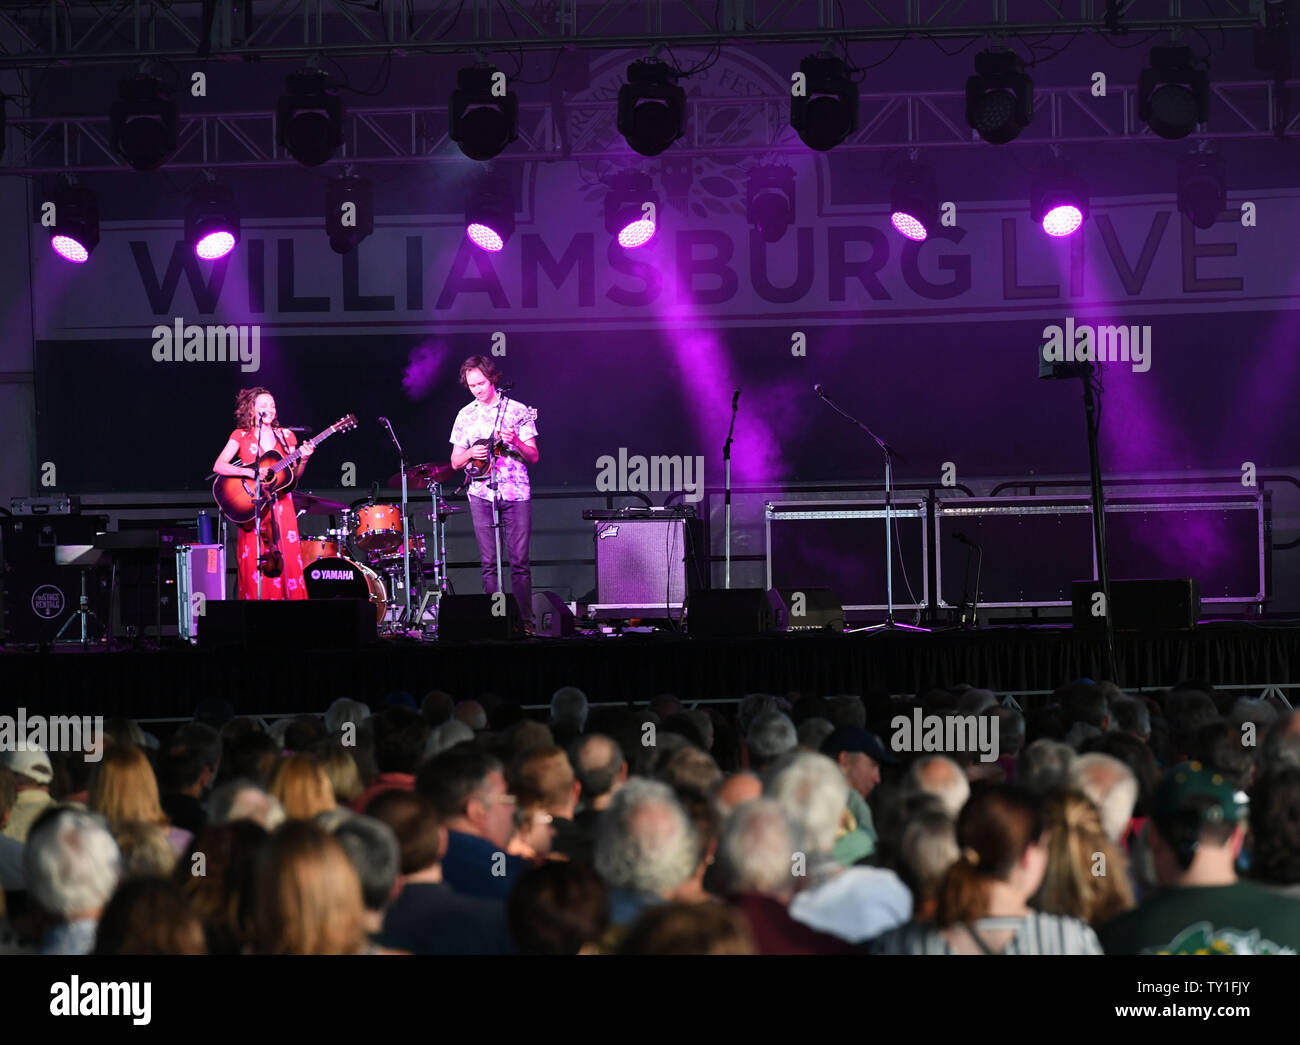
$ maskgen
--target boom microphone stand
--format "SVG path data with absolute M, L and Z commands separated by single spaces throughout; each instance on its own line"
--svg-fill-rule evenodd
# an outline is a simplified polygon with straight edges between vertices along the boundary
M 404 544 L 404 576 L 405 586 L 403 622 L 409 627 L 412 622 L 410 561 L 412 542 L 411 524 L 408 514 L 408 492 L 407 463 L 403 450 L 388 419 L 382 416 L 378 420 L 387 431 L 399 455 L 399 469 L 401 476 L 401 504 L 402 536 Z
M 725 588 L 730 589 L 731 543 L 731 515 L 732 509 L 731 498 L 732 494 L 731 483 L 731 450 L 741 389 L 737 389 L 733 396 L 731 420 L 728 436 L 724 444 L 723 453 L 725 472 L 725 560 L 724 583 Z
M 257 580 L 257 600 L 261 601 L 262 595 L 261 517 L 262 492 L 260 459 L 262 448 L 262 432 L 264 420 L 263 413 L 258 413 L 257 437 L 253 463 L 255 474 L 254 516 L 253 523 L 255 530 L 255 565 Z

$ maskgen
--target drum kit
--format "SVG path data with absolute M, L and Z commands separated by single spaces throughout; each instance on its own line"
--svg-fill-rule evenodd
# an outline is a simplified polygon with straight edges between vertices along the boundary
M 318 535 L 299 535 L 308 598 L 364 598 L 373 604 L 380 629 L 393 632 L 422 626 L 432 602 L 432 617 L 436 623 L 438 602 L 448 590 L 445 526 L 448 517 L 466 509 L 448 504 L 442 497 L 442 485 L 458 476 L 449 463 L 426 463 L 407 469 L 406 480 L 411 486 L 431 490 L 430 506 L 412 504 L 409 516 L 426 515 L 432 522 L 432 534 L 417 533 L 404 523 L 400 504 L 376 503 L 374 498 L 348 505 L 297 491 L 294 495 L 295 507 L 302 513 L 323 514 L 338 518 L 340 525 Z M 407 619 L 406 600 L 399 598 L 408 575 L 411 580 L 411 620 Z M 389 479 L 389 487 L 398 487 L 403 477 L 400 472 Z

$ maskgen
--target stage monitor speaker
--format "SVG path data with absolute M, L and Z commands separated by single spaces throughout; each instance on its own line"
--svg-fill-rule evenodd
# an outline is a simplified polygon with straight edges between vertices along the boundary
M 533 612 L 535 635 L 547 637 L 567 637 L 573 635 L 575 630 L 575 617 L 565 602 L 555 593 L 547 591 L 540 591 L 533 594 Z
M 693 637 L 724 637 L 762 634 L 785 630 L 784 613 L 778 614 L 779 598 L 774 590 L 759 588 L 731 588 L 695 592 L 688 598 L 686 610 L 686 631 Z
M 686 598 L 700 586 L 696 560 L 697 550 L 703 550 L 701 520 L 634 518 L 596 521 L 595 525 L 596 577 L 597 600 L 589 608 L 590 615 L 610 619 L 679 617 Z
M 80 623 L 76 618 L 80 603 L 81 583 L 81 567 L 38 564 L 10 567 L 0 577 L 0 585 L 3 589 L 3 625 L 0 629 L 0 638 L 13 643 L 52 643 L 68 621 L 73 621 L 62 634 L 62 641 L 81 641 Z M 88 607 L 99 620 L 88 619 L 88 634 L 91 642 L 102 638 L 109 621 L 109 604 L 110 570 L 105 567 L 88 567 L 85 572 Z
M 1110 582 L 1112 604 L 1109 609 L 1115 631 L 1147 632 L 1193 630 L 1200 616 L 1200 595 L 1198 581 L 1190 578 L 1177 579 L 1150 579 L 1114 580 Z M 1072 586 L 1072 620 L 1075 629 L 1100 635 L 1104 630 L 1103 601 L 1100 580 L 1075 581 Z
M 440 600 L 438 612 L 438 641 L 464 642 L 482 640 L 501 640 L 521 637 L 523 633 L 518 605 L 512 593 L 499 598 L 490 594 L 446 595 Z
M 795 631 L 828 630 L 841 631 L 845 628 L 845 612 L 839 598 L 831 588 L 806 586 L 808 587 L 784 587 L 774 590 L 778 599 L 776 611 L 779 619 L 784 619 L 786 630 Z
M 375 608 L 367 599 L 321 599 L 313 600 L 208 600 L 197 633 L 199 647 L 206 649 L 235 646 L 251 648 L 275 647 L 283 651 L 355 648 L 374 643 L 377 637 Z
M 46 515 L 42 516 L 16 516 L 0 519 L 0 548 L 3 552 L 3 562 L 10 566 L 45 564 L 55 564 L 55 545 L 92 545 L 97 534 L 108 529 L 108 515 Z

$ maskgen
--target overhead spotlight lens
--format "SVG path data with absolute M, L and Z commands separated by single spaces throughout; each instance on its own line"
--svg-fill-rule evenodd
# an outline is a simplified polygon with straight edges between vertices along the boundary
M 655 223 L 645 219 L 639 219 L 628 224 L 618 233 L 618 242 L 622 248 L 631 249 L 644 245 L 654 236 L 656 229 Z
M 1044 217 L 1042 221 L 1042 227 L 1047 234 L 1054 237 L 1063 237 L 1073 234 L 1081 225 L 1083 221 L 1083 213 L 1078 207 L 1071 204 L 1064 204 L 1052 208 Z
M 467 234 L 471 241 L 481 249 L 491 252 L 498 252 L 504 249 L 504 239 L 500 234 L 488 225 L 476 222 L 467 225 Z
M 73 237 L 59 234 L 51 237 L 51 246 L 56 252 L 67 261 L 80 264 L 86 262 L 89 257 L 89 253 L 84 245 Z
M 928 236 L 928 230 L 922 222 L 912 215 L 905 212 L 897 211 L 891 215 L 891 222 L 896 230 L 909 239 L 918 242 L 924 241 Z
M 202 260 L 215 260 L 224 257 L 232 251 L 236 242 L 235 237 L 229 231 L 218 231 L 202 236 L 195 248 L 196 253 Z

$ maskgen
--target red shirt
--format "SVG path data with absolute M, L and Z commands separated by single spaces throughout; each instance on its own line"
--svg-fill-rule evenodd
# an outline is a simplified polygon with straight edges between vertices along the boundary
M 364 813 L 366 806 L 377 795 L 388 790 L 397 790 L 410 791 L 414 790 L 415 777 L 411 774 L 399 773 L 382 773 L 375 777 L 360 795 L 349 804 L 352 811 L 358 813 Z
M 837 955 L 860 954 L 860 950 L 847 942 L 836 937 L 816 930 L 795 920 L 789 915 L 785 904 L 774 898 L 754 893 L 743 893 L 728 897 L 728 902 L 741 911 L 749 921 L 756 946 L 761 955 L 794 955 L 798 954 Z

